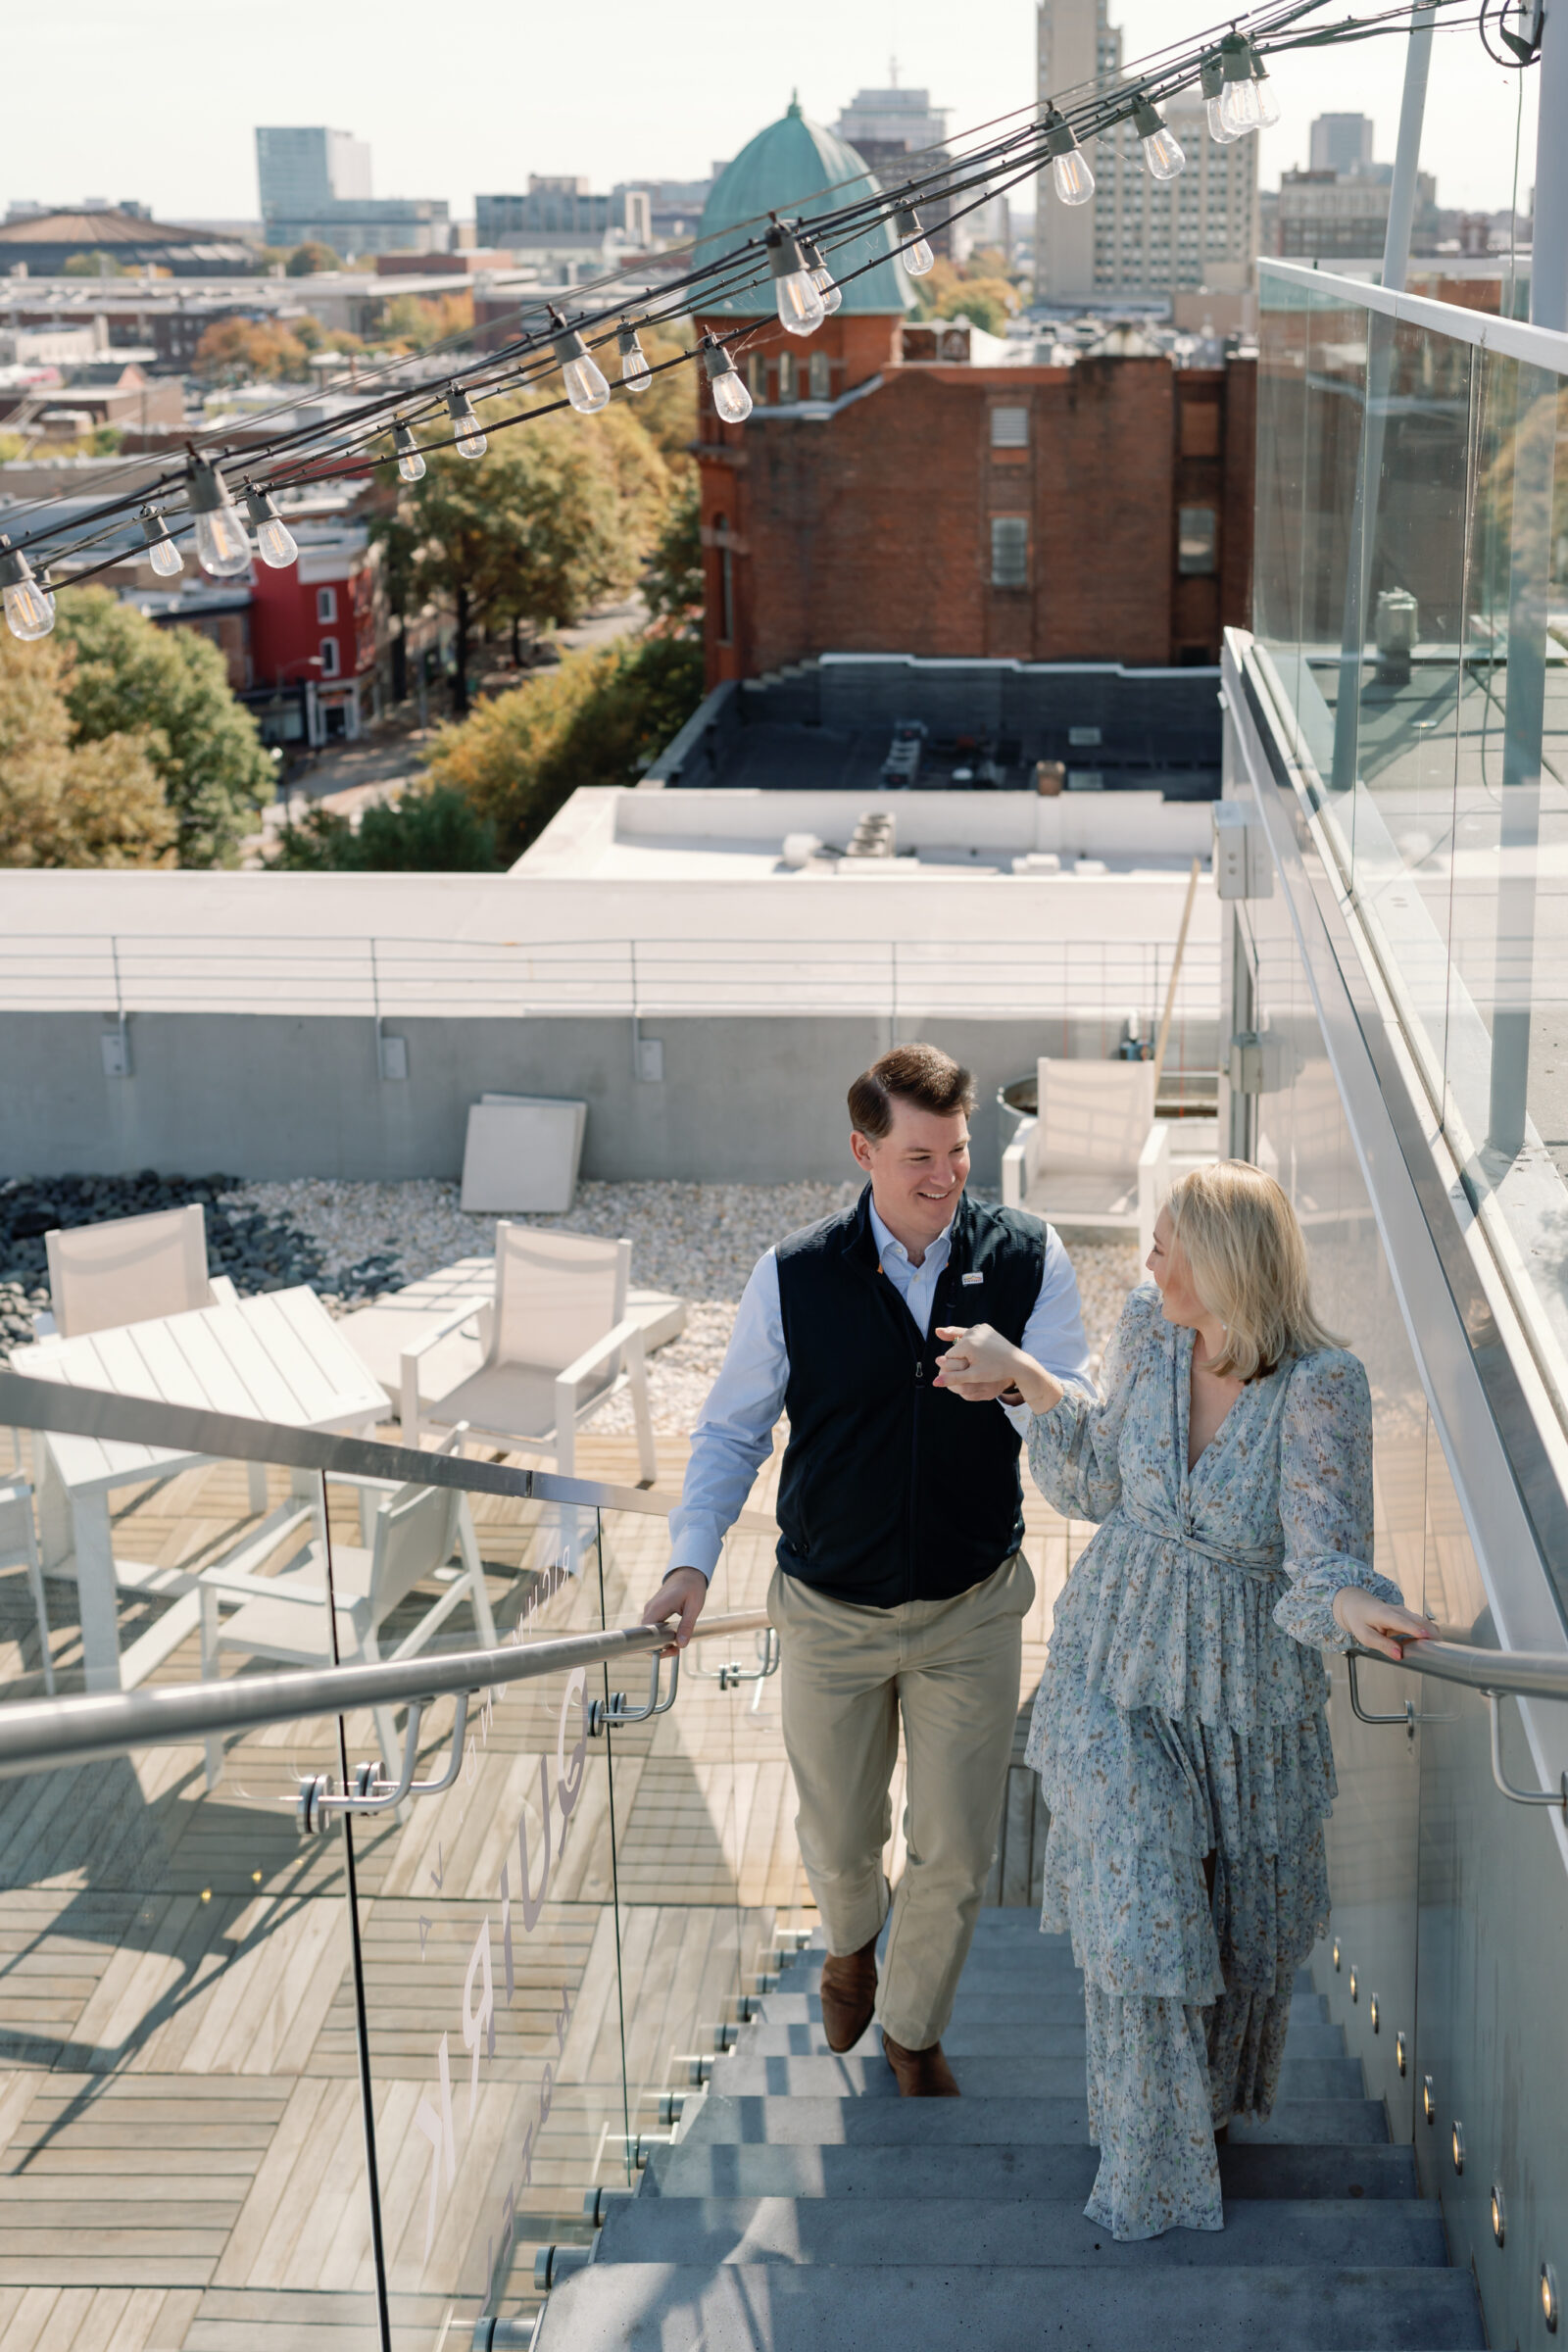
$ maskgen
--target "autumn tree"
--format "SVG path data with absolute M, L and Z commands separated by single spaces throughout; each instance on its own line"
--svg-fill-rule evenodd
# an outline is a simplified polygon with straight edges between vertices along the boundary
M 205 329 L 193 355 L 196 371 L 215 383 L 237 384 L 263 379 L 299 380 L 308 375 L 307 346 L 284 326 L 234 318 L 216 321 Z
M 342 260 L 334 250 L 322 242 L 314 240 L 303 243 L 291 251 L 285 265 L 285 273 L 291 277 L 302 277 L 342 270 Z
M 371 522 L 406 609 L 433 601 L 451 612 L 456 627 L 454 708 L 460 716 L 467 708 L 467 670 L 475 632 L 510 623 L 532 630 L 575 622 L 590 606 L 632 589 L 668 501 L 668 472 L 648 435 L 622 406 L 596 418 L 550 417 L 498 434 L 482 461 L 466 460 L 453 451 L 431 451 L 424 478 L 401 494 L 396 509 Z
M 471 330 L 474 322 L 471 292 L 429 299 L 404 294 L 389 299 L 382 313 L 376 340 L 399 345 L 414 351 L 423 351 L 457 334 Z
M 1003 335 L 1009 318 L 1019 310 L 1021 298 L 1016 287 L 1004 275 L 973 273 L 939 259 L 929 273 L 913 282 L 917 305 L 916 317 L 927 319 L 950 319 L 964 317 L 985 332 Z
M 259 808 L 273 791 L 273 769 L 253 718 L 229 689 L 223 656 L 207 638 L 188 628 L 160 628 L 104 590 L 80 589 L 60 595 L 56 638 L 72 658 L 64 679 L 65 698 L 78 745 L 90 745 L 134 735 L 162 789 L 178 864 L 187 867 L 236 866 L 244 837 L 257 829 Z
M 55 636 L 26 645 L 0 630 L 0 865 L 34 867 L 150 866 L 172 863 L 175 826 L 149 753 L 148 735 L 138 728 L 117 730 L 82 742 L 66 698 L 73 655 Z

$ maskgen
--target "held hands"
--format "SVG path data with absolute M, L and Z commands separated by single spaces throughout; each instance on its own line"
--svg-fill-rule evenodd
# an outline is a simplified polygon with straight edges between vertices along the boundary
M 1331 1605 L 1336 1622 L 1357 1644 L 1398 1662 L 1403 1642 L 1433 1639 L 1438 1631 L 1435 1621 L 1378 1599 L 1361 1588 L 1348 1586 L 1339 1589 Z
M 671 1570 L 639 1620 L 642 1625 L 662 1626 L 672 1620 L 676 1621 L 673 1641 L 659 1655 L 674 1655 L 688 1644 L 708 1595 L 708 1581 L 699 1570 L 689 1567 L 677 1567 Z
M 1060 1399 L 1064 1389 L 1034 1360 L 986 1323 L 966 1327 L 938 1327 L 936 1337 L 951 1344 L 939 1359 L 935 1383 L 971 1401 L 991 1400 L 1013 1393 L 1035 1411 L 1047 1411 Z

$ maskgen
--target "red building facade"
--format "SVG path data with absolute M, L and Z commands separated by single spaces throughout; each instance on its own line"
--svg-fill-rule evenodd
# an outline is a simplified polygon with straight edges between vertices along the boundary
M 734 351 L 757 404 L 745 426 L 725 426 L 703 398 L 698 445 L 707 573 L 708 681 L 758 675 L 828 650 L 1164 665 L 1217 662 L 1222 626 L 1249 619 L 1256 363 L 1237 358 L 1216 368 L 1175 368 L 1164 355 L 1087 356 L 1060 367 L 989 366 L 924 354 L 954 349 L 955 335 L 906 327 L 898 317 L 834 316 L 805 342 L 766 319 Z M 733 336 L 734 318 L 702 322 Z

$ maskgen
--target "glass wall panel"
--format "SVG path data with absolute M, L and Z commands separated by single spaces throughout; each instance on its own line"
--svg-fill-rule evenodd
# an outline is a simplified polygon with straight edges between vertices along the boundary
M 1261 275 L 1253 574 L 1252 626 L 1294 707 L 1296 669 L 1301 634 L 1302 506 L 1307 327 L 1306 304 L 1295 287 L 1265 273 Z
M 1302 512 L 1301 659 L 1297 680 L 1298 715 L 1312 765 L 1326 787 L 1335 781 L 1335 715 L 1340 690 L 1341 649 L 1352 577 L 1351 555 L 1358 542 L 1357 489 L 1368 368 L 1369 320 L 1365 310 L 1331 291 L 1313 289 L 1306 296 Z

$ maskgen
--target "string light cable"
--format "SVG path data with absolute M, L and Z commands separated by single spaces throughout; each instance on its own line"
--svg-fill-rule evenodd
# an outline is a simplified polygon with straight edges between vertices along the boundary
M 780 314 L 792 310 L 792 332 L 809 335 L 857 278 L 882 266 L 891 252 L 918 261 L 923 238 L 916 204 L 940 200 L 950 220 L 964 217 L 1048 167 L 1062 200 L 1081 203 L 1094 191 L 1083 144 L 1131 122 L 1155 177 L 1174 177 L 1186 161 L 1157 112 L 1159 103 L 1197 84 L 1214 122 L 1214 62 L 1220 63 L 1218 104 L 1231 137 L 1278 119 L 1264 61 L 1269 54 L 1410 29 L 1415 2 L 1303 30 L 1295 28 L 1325 0 L 1280 0 L 1141 60 L 1112 87 L 1094 81 L 1058 93 L 1043 112 L 1021 108 L 994 122 L 1026 119 L 961 159 L 932 149 L 911 160 L 927 165 L 894 185 L 858 193 L 828 213 L 812 210 L 796 224 L 761 216 L 742 243 L 647 292 L 636 308 L 639 327 L 673 323 L 772 284 Z M 126 512 L 135 506 L 155 567 L 169 574 L 182 567 L 175 538 L 195 529 L 202 565 L 219 576 L 249 566 L 250 542 L 221 479 L 224 463 L 244 465 L 250 516 L 270 538 L 263 560 L 288 564 L 296 551 L 273 502 L 276 492 L 367 472 L 392 456 L 404 479 L 417 479 L 405 468 L 445 447 L 477 457 L 489 434 L 570 408 L 591 415 L 608 404 L 611 388 L 593 353 L 614 343 L 620 352 L 623 397 L 674 368 L 699 364 L 716 398 L 731 378 L 745 392 L 728 348 L 757 334 L 756 320 L 650 367 L 627 320 L 624 272 L 612 271 L 577 292 L 620 297 L 568 322 L 559 311 L 451 377 L 412 393 L 406 382 L 387 386 L 334 420 L 314 422 L 236 452 L 190 452 L 190 470 L 132 488 L 67 525 L 43 526 L 0 552 L 0 569 L 40 551 L 55 567 L 119 537 L 117 553 L 71 578 L 78 582 L 122 562 Z M 558 371 L 565 394 L 478 426 L 474 405 L 525 393 Z M 878 250 L 846 272 L 834 272 L 829 259 L 878 230 Z M 437 419 L 446 407 L 448 436 L 415 441 L 415 426 Z M 839 182 L 801 200 L 811 208 L 855 182 Z M 462 328 L 439 348 L 449 352 L 485 328 Z M 1445 8 L 1469 10 L 1469 0 L 1437 0 Z M 235 565 L 234 525 L 246 546 Z M 182 493 L 184 508 L 156 503 Z M 401 355 L 384 371 L 406 370 Z

